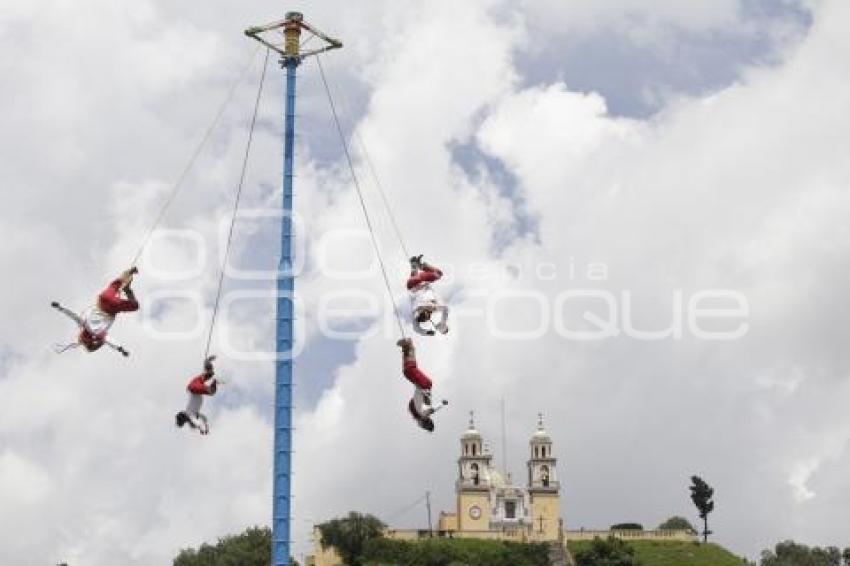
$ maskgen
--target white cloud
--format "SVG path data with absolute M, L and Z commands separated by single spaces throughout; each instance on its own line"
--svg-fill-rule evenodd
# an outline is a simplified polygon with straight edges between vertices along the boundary
M 326 58 L 328 71 L 366 112 L 358 124 L 411 247 L 456 267 L 451 334 L 419 343 L 421 361 L 451 405 L 439 418 L 437 434 L 428 437 L 413 427 L 404 409 L 410 386 L 401 378 L 392 329 L 357 343 L 355 360 L 342 368 L 317 404 L 297 412 L 294 534 L 298 553 L 307 549 L 310 523 L 356 508 L 389 517 L 430 488 L 437 508 L 451 508 L 457 438 L 472 408 L 492 445 L 498 446 L 498 408 L 508 400 L 510 466 L 518 477 L 538 410 L 544 411 L 558 451 L 567 526 L 600 527 L 624 519 L 656 520 L 692 512 L 685 490 L 688 475 L 698 472 L 717 488 L 717 540 L 750 553 L 797 532 L 839 544 L 838 504 L 846 490 L 844 414 L 833 401 L 847 391 L 846 318 L 847 197 L 847 69 L 843 3 L 822 3 L 807 39 L 776 68 L 754 68 L 712 98 L 679 98 L 649 121 L 612 118 L 601 95 L 575 92 L 561 82 L 523 86 L 512 56 L 537 42 L 535 22 L 584 29 L 633 21 L 635 14 L 692 30 L 721 27 L 735 20 L 737 4 L 725 1 L 683 11 L 678 4 L 592 4 L 508 6 L 494 2 L 428 5 L 393 2 L 361 9 L 330 2 L 317 5 L 312 19 L 347 42 L 343 55 Z M 52 355 L 46 346 L 71 332 L 46 306 L 53 297 L 80 306 L 128 257 L 250 48 L 238 33 L 268 6 L 212 2 L 198 15 L 181 6 L 142 2 L 127 8 L 90 0 L 84 4 L 56 1 L 37 14 L 29 4 L 15 3 L 14 27 L 4 23 L 0 46 L 22 56 L 3 60 L 3 113 L 0 170 L 11 189 L 3 192 L 0 265 L 8 278 L 0 303 L 8 321 L 0 331 L 0 346 L 11 353 L 0 378 L 0 505 L 15 522 L 0 529 L 0 563 L 152 564 L 166 562 L 178 549 L 270 519 L 270 367 L 223 359 L 228 384 L 209 404 L 214 433 L 205 439 L 173 431 L 172 415 L 184 402 L 183 386 L 197 368 L 204 338 L 164 342 L 147 335 L 137 317 L 125 316 L 113 330 L 134 352 L 128 361 L 104 353 Z M 745 339 L 731 343 L 613 340 L 579 344 L 548 333 L 538 340 L 506 341 L 490 335 L 479 313 L 500 291 L 537 292 L 550 302 L 562 290 L 585 285 L 634 294 L 637 325 L 657 329 L 669 323 L 671 292 L 724 286 L 742 291 L 750 300 L 752 329 Z M 166 226 L 193 229 L 215 243 L 220 216 L 228 211 L 244 140 L 243 126 L 253 93 L 246 86 L 171 212 Z M 311 254 L 330 229 L 363 227 L 343 161 L 321 161 L 316 146 L 301 144 L 297 205 L 309 223 Z M 256 186 L 278 184 L 279 75 L 272 73 L 249 185 L 249 205 L 277 198 Z M 360 289 L 385 298 L 380 278 L 339 283 L 310 268 L 301 278 L 309 340 L 316 336 L 316 305 L 331 290 Z M 498 174 L 472 179 L 452 151 L 459 144 L 472 144 L 513 174 L 516 187 L 501 187 Z M 491 242 L 513 214 L 509 197 L 522 197 L 538 231 L 494 253 Z M 246 309 L 230 323 L 247 345 L 267 343 L 272 324 L 266 303 Z M 307 64 L 301 69 L 304 121 L 327 117 L 314 70 Z M 405 261 L 371 188 L 365 188 L 392 269 Z M 502 302 L 496 321 L 529 327 L 536 319 L 526 304 Z M 212 294 L 219 250 L 213 244 L 203 276 L 177 286 Z M 157 247 L 156 265 L 183 266 L 192 256 L 187 246 Z M 191 323 L 193 313 L 174 304 L 153 321 L 168 329 Z M 805 523 L 792 521 L 789 481 L 799 496 L 819 493 L 804 506 Z M 589 261 L 606 262 L 611 276 L 600 284 L 581 274 Z M 362 256 L 362 246 L 354 240 L 333 249 L 343 265 Z M 138 285 L 143 298 L 173 285 L 144 275 Z M 533 275 L 537 262 L 555 262 L 559 277 L 549 282 Z M 257 252 L 237 238 L 238 263 Z M 62 33 L 64 50 L 35 42 Z M 66 22 L 82 9 L 92 17 L 70 28 Z M 480 278 L 468 271 L 478 261 L 487 269 Z M 423 524 L 406 513 L 400 523 Z
M 504 263 L 531 266 L 540 261 L 556 261 L 563 275 L 553 283 L 534 280 L 526 268 L 518 284 L 495 276 L 482 281 L 462 280 L 467 296 L 481 290 L 532 288 L 550 299 L 565 286 L 594 285 L 583 279 L 564 282 L 568 262 L 605 261 L 612 274 L 602 289 L 633 291 L 640 328 L 661 328 L 669 322 L 669 298 L 678 288 L 688 296 L 700 288 L 724 287 L 742 291 L 750 301 L 752 330 L 744 340 L 728 344 L 706 343 L 687 337 L 680 342 L 641 343 L 619 338 L 602 344 L 573 344 L 551 336 L 530 343 L 495 340 L 478 318 L 461 321 L 448 341 L 423 345 L 423 360 L 449 398 L 480 410 L 491 439 L 496 441 L 498 400 L 504 395 L 529 433 L 538 408 L 549 413 L 566 473 L 568 526 L 604 526 L 625 518 L 693 513 L 684 494 L 688 475 L 699 472 L 718 488 L 716 527 L 720 541 L 751 555 L 793 529 L 783 518 L 787 483 L 782 471 L 809 453 L 812 438 L 845 439 L 830 416 L 811 423 L 806 417 L 846 372 L 840 341 L 847 336 L 830 320 L 841 285 L 821 276 L 847 258 L 842 231 L 848 173 L 836 156 L 848 149 L 836 136 L 846 111 L 846 84 L 822 49 L 837 49 L 844 40 L 832 28 L 838 4 L 825 5 L 805 43 L 778 68 L 750 70 L 739 83 L 709 98 L 680 99 L 649 122 L 610 118 L 599 95 L 572 93 L 567 84 L 537 85 L 521 90 L 500 88 L 474 135 L 481 148 L 508 167 L 539 226 L 540 244 L 522 240 L 506 251 L 492 272 L 499 273 Z M 367 454 L 381 454 L 380 441 L 388 455 L 375 457 L 383 462 L 441 455 L 447 470 L 424 469 L 401 480 L 385 476 L 380 465 L 353 464 L 345 478 L 335 478 L 323 504 L 305 504 L 310 509 L 326 509 L 328 515 L 361 505 L 391 512 L 392 504 L 344 495 L 376 473 L 389 493 L 408 493 L 437 481 L 442 506 L 451 505 L 451 456 L 464 419 L 464 410 L 443 415 L 438 447 L 414 445 L 397 456 L 392 437 L 373 438 L 374 406 L 383 406 L 405 392 L 403 382 L 388 395 L 374 381 L 394 372 L 387 347 L 376 353 L 371 341 L 359 351 L 357 365 L 340 373 L 333 393 L 349 400 L 346 433 L 324 450 L 356 444 Z M 518 423 L 508 451 L 521 459 L 524 431 Z M 776 393 L 763 389 L 766 370 L 779 383 L 795 384 Z M 818 523 L 820 540 L 841 537 L 826 521 Z M 754 528 L 752 511 L 773 494 L 777 497 L 759 518 Z M 504 313 L 518 322 L 527 314 L 518 305 Z M 311 466 L 322 457 L 311 450 L 302 466 Z M 477 236 L 476 230 L 456 225 L 456 234 Z M 624 461 L 634 476 L 623 479 Z M 311 491 L 309 501 L 323 498 Z
M 820 462 L 816 459 L 806 460 L 795 464 L 788 478 L 788 483 L 793 489 L 794 500 L 798 503 L 803 503 L 814 498 L 816 494 L 808 488 L 807 483 L 811 476 L 819 468 Z
M 570 2 L 555 1 L 525 1 L 521 3 L 522 9 L 533 26 L 538 26 L 551 32 L 569 33 L 586 33 L 606 26 L 618 28 L 629 29 L 634 33 L 645 33 L 638 30 L 647 25 L 655 27 L 658 33 L 658 26 L 676 26 L 693 31 L 722 28 L 737 25 L 740 6 L 739 0 L 723 0 L 715 2 L 692 3 L 686 4 L 672 0 L 655 0 L 651 2 L 644 2 L 637 0 L 621 0 L 610 2 L 595 2 L 591 0 L 582 0 Z

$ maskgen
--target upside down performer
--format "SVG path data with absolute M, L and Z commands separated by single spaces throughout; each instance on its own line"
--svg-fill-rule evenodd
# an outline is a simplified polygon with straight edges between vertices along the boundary
M 414 328 L 417 333 L 425 335 L 433 336 L 436 330 L 443 334 L 448 332 L 447 320 L 448 316 L 448 308 L 439 301 L 430 284 L 442 278 L 443 274 L 441 270 L 423 261 L 421 255 L 410 258 L 411 271 L 406 286 L 411 295 Z M 437 312 L 441 314 L 438 322 L 433 322 L 432 315 Z M 433 328 L 426 328 L 422 326 L 429 323 Z
M 76 342 L 57 348 L 59 353 L 82 345 L 88 352 L 93 352 L 106 345 L 125 356 L 130 355 L 121 345 L 109 339 L 108 332 L 114 322 L 117 315 L 122 312 L 131 312 L 139 310 L 139 304 L 131 287 L 134 275 L 138 272 L 137 268 L 133 267 L 124 272 L 99 294 L 95 305 L 91 306 L 80 314 L 62 306 L 57 302 L 52 302 L 51 306 L 72 319 L 78 326 L 80 330 Z
M 203 404 L 203 395 L 216 395 L 218 382 L 214 377 L 215 373 L 213 363 L 215 356 L 209 356 L 204 362 L 204 369 L 203 373 L 193 378 L 189 383 L 187 387 L 189 398 L 186 409 L 177 413 L 175 417 L 175 425 L 181 428 L 185 424 L 189 424 L 191 428 L 199 430 L 200 434 L 205 435 L 209 433 L 209 426 L 207 418 L 200 410 Z
M 396 343 L 402 349 L 402 358 L 403 374 L 415 387 L 413 398 L 408 402 L 408 409 L 411 415 L 420 427 L 430 432 L 434 431 L 435 426 L 431 416 L 441 407 L 433 408 L 432 403 L 432 380 L 418 368 L 413 341 L 409 338 L 403 338 Z M 449 403 L 444 399 L 441 406 L 445 406 Z

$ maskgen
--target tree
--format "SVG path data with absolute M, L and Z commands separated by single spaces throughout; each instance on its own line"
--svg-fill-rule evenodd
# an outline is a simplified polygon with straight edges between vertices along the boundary
M 658 526 L 658 530 L 686 530 L 693 533 L 697 532 L 696 528 L 685 518 L 678 516 L 674 516 L 669 518 Z
M 623 541 L 613 537 L 609 537 L 606 541 L 596 536 L 588 549 L 583 549 L 575 553 L 575 558 L 577 566 L 639 566 L 640 562 L 634 557 L 634 549 Z
M 204 543 L 197 549 L 183 549 L 173 561 L 173 566 L 229 566 L 235 564 L 242 566 L 268 566 L 271 561 L 271 530 L 266 527 L 252 527 L 237 535 L 229 535 L 222 538 L 214 545 Z M 298 564 L 292 559 L 290 560 L 293 565 Z
M 836 547 L 811 547 L 788 540 L 777 544 L 774 551 L 766 550 L 762 552 L 760 566 L 841 566 L 842 552 Z
M 708 529 L 708 515 L 714 510 L 714 502 L 712 498 L 715 490 L 709 486 L 704 480 L 697 476 L 691 476 L 692 485 L 690 487 L 692 501 L 698 509 L 700 518 L 704 520 L 704 528 L 703 533 L 704 542 L 707 542 L 708 536 L 713 533 Z
M 845 566 L 850 566 L 850 547 L 848 547 L 843 550 L 842 555 L 843 560 Z
M 365 544 L 368 540 L 381 537 L 386 525 L 373 515 L 350 512 L 346 518 L 339 518 L 317 525 L 321 536 L 320 543 L 323 549 L 333 547 L 347 566 L 360 566 Z

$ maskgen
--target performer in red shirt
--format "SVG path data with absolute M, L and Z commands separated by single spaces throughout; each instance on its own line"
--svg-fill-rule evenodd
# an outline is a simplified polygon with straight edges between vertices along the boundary
M 60 347 L 58 351 L 63 352 L 71 348 L 82 346 L 89 352 L 96 351 L 105 344 L 126 356 L 130 355 L 121 345 L 109 339 L 107 335 L 117 315 L 122 312 L 132 312 L 139 309 L 139 304 L 131 287 L 134 275 L 138 273 L 137 268 L 133 267 L 123 272 L 119 277 L 114 280 L 99 294 L 95 305 L 78 314 L 54 301 L 51 306 L 72 319 L 78 326 L 80 330 L 77 338 L 77 342 Z
M 176 426 L 181 427 L 187 423 L 194 429 L 198 429 L 201 434 L 205 435 L 209 433 L 209 425 L 206 416 L 200 412 L 203 402 L 204 395 L 216 395 L 218 382 L 214 377 L 215 373 L 213 363 L 215 356 L 208 356 L 204 363 L 204 372 L 191 380 L 188 385 L 189 400 L 186 409 L 177 413 L 175 417 Z
M 421 255 L 410 258 L 411 270 L 406 286 L 411 295 L 414 328 L 417 333 L 425 335 L 434 335 L 436 330 L 444 334 L 448 332 L 447 320 L 448 316 L 448 308 L 441 303 L 431 287 L 431 283 L 442 278 L 443 272 L 439 269 L 423 261 Z M 436 312 L 441 313 L 439 322 L 433 322 L 432 315 Z M 430 324 L 434 328 L 423 328 L 426 323 Z
M 413 341 L 409 338 L 398 340 L 397 344 L 402 350 L 402 358 L 403 374 L 415 387 L 414 394 L 408 404 L 408 409 L 411 415 L 420 427 L 430 432 L 434 431 L 434 423 L 431 417 L 440 407 L 434 408 L 432 404 L 431 396 L 432 382 L 430 378 L 418 368 Z M 442 406 L 448 405 L 448 401 L 442 400 Z

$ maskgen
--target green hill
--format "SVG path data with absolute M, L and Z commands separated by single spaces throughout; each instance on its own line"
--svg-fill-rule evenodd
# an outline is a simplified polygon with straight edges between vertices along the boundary
M 490 540 L 437 538 L 412 541 L 393 540 L 381 537 L 367 541 L 362 556 L 364 566 L 438 566 L 442 565 L 465 566 L 548 566 L 548 544 L 525 544 Z
M 628 541 L 628 545 L 635 549 L 635 557 L 639 559 L 641 566 L 739 566 L 745 564 L 745 560 L 732 554 L 716 544 L 699 544 L 692 542 L 668 541 Z M 590 545 L 590 541 L 570 541 L 567 546 L 572 554 Z

